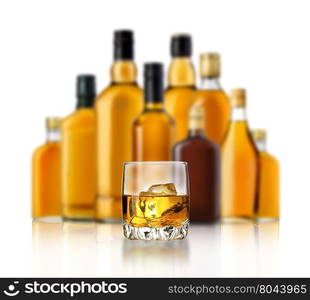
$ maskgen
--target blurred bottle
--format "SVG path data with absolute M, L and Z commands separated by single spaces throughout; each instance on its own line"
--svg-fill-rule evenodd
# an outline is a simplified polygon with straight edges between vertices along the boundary
M 206 116 L 205 121 L 205 133 L 208 138 L 218 143 L 222 143 L 227 130 L 229 122 L 230 106 L 229 100 L 228 98 L 222 89 L 219 82 L 220 72 L 220 55 L 216 53 L 205 53 L 200 55 L 200 75 L 202 80 L 200 88 L 197 92 L 195 98 L 195 104 L 204 107 Z
M 260 172 L 259 185 L 258 200 L 256 216 L 260 219 L 279 219 L 279 164 L 276 158 L 268 153 L 266 149 L 266 135 L 267 135 L 265 130 L 256 129 L 252 131 L 252 135 L 257 147 L 259 151 L 259 158 Z
M 60 177 L 61 173 L 60 168 L 60 142 L 59 144 L 60 137 L 59 130 L 61 119 L 57 117 L 50 117 L 46 119 L 47 137 L 46 143 L 35 150 L 32 157 L 32 218 L 34 219 L 50 217 L 60 217 L 61 213 L 61 181 Z
M 147 63 L 144 68 L 144 92 L 145 108 L 141 115 L 136 118 L 133 124 L 133 161 L 164 161 L 171 160 L 171 155 L 172 147 L 175 141 L 175 122 L 166 112 L 163 105 L 163 65 L 159 63 Z
M 185 139 L 188 133 L 188 116 L 190 107 L 193 103 L 195 90 L 195 71 L 191 61 L 192 49 L 192 43 L 191 36 L 186 34 L 173 35 L 171 39 L 171 51 L 172 61 L 169 67 L 168 76 L 168 87 L 165 92 L 165 99 L 164 103 L 167 111 L 176 121 L 176 137 L 177 141 Z
M 95 77 L 91 75 L 80 75 L 77 79 L 77 110 L 63 120 L 61 128 L 62 144 L 62 210 L 64 219 L 79 220 L 89 220 L 94 218 L 96 190 L 96 159 L 95 120 L 95 116 L 93 108 L 94 99 L 96 95 Z
M 258 152 L 249 132 L 245 109 L 246 103 L 246 91 L 243 89 L 234 89 L 231 96 L 232 110 L 231 119 L 228 131 L 222 146 L 221 177 L 222 188 L 221 193 L 222 200 L 221 207 L 222 217 L 225 219 L 252 219 L 254 215 L 255 202 L 257 198 L 258 184 Z
M 189 120 L 189 128 L 188 137 L 174 146 L 173 153 L 173 159 L 175 160 L 188 162 L 189 173 L 190 177 L 190 221 L 199 221 L 214 222 L 219 219 L 219 199 L 220 177 L 220 148 L 218 144 L 208 139 L 204 133 L 204 108 L 197 106 L 193 106 L 190 111 Z
M 97 161 L 98 169 L 96 215 L 97 220 L 116 220 L 121 218 L 121 185 L 123 162 L 132 161 L 132 122 L 143 109 L 142 91 L 136 82 L 137 70 L 134 61 L 134 43 L 133 32 L 128 30 L 121 30 L 114 33 L 114 62 L 111 69 L 111 83 L 97 98 L 95 106 L 97 119 Z

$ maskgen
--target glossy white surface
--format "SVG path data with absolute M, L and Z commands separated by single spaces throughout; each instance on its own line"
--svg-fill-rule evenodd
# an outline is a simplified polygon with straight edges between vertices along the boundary
M 168 242 L 156 241 L 147 242 L 126 240 L 122 235 L 121 224 L 71 223 L 45 223 L 34 221 L 31 228 L 27 226 L 21 228 L 19 235 L 24 237 L 26 243 L 20 244 L 18 236 L 11 240 L 11 244 L 5 244 L 1 246 L 1 251 L 7 251 L 11 248 L 11 257 L 14 257 L 14 261 L 1 256 L 1 276 L 60 276 L 140 277 L 183 277 L 261 276 L 310 276 L 309 248 L 294 249 L 294 236 L 289 237 L 279 223 L 245 224 L 192 225 L 187 239 L 182 241 L 172 241 Z M 309 235 L 304 238 L 309 240 Z

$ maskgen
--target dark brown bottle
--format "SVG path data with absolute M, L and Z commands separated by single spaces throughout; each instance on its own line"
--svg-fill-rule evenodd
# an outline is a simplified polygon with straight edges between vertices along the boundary
M 189 131 L 186 139 L 176 144 L 173 149 L 173 159 L 175 160 L 188 162 L 190 185 L 190 220 L 200 222 L 214 222 L 218 220 L 220 215 L 220 149 L 219 145 L 206 137 L 204 133 L 204 109 L 199 106 L 193 106 L 190 111 L 189 122 Z

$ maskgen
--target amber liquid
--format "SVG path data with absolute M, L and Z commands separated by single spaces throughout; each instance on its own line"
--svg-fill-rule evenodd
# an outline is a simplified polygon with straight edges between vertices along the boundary
M 191 198 L 190 209 L 190 221 L 214 222 L 219 219 L 220 211 L 220 202 L 219 195 L 220 181 L 220 149 L 218 145 L 204 136 L 203 129 L 201 130 L 190 130 L 188 138 L 180 142 L 174 146 L 173 156 L 174 160 L 184 161 L 188 162 Z
M 143 107 L 142 92 L 139 86 L 135 83 L 136 75 L 136 68 L 132 61 L 117 61 L 112 67 L 112 84 L 109 86 L 97 97 L 95 107 L 97 119 L 97 154 L 98 178 L 97 185 L 98 191 L 96 206 L 96 220 L 105 220 L 120 219 L 122 215 L 121 210 L 121 190 L 122 170 L 124 162 L 133 161 L 132 146 L 132 122 L 139 114 Z
M 259 193 L 257 211 L 257 217 L 263 219 L 278 219 L 279 217 L 279 164 L 276 158 L 264 151 L 259 153 L 260 174 L 259 183 Z
M 227 131 L 229 123 L 230 111 L 230 107 L 229 100 L 225 93 L 221 90 L 200 90 L 196 92 L 195 101 L 195 105 L 201 105 L 205 110 L 205 135 L 212 140 L 217 143 L 222 143 L 225 135 Z
M 172 147 L 175 141 L 175 121 L 164 111 L 161 103 L 148 103 L 143 113 L 134 121 L 132 130 L 133 136 L 133 161 L 166 161 L 171 160 L 171 155 Z
M 123 195 L 123 218 L 124 222 L 134 227 L 153 227 L 180 226 L 188 220 L 189 216 L 189 195 L 163 196 L 137 196 Z
M 186 138 L 188 133 L 188 117 L 190 108 L 194 102 L 195 88 L 195 72 L 191 62 L 189 58 L 184 57 L 182 58 L 177 58 L 173 59 L 169 69 L 168 78 L 168 87 L 165 93 L 164 99 L 165 97 L 164 105 L 166 110 L 169 114 L 176 122 L 176 141 L 180 141 Z
M 258 153 L 249 133 L 247 123 L 246 121 L 232 121 L 228 133 L 222 146 L 221 177 L 221 185 L 222 183 L 221 195 L 222 199 L 221 208 L 222 217 L 228 219 L 250 219 L 254 217 L 254 213 L 255 203 L 257 199 L 258 183 Z
M 93 109 L 82 108 L 63 120 L 61 128 L 62 140 L 62 193 L 63 217 L 67 219 L 93 219 L 95 215 L 96 183 L 96 161 L 95 152 L 96 148 L 95 131 L 95 115 Z
M 60 155 L 60 146 L 59 142 L 47 142 L 47 143 L 38 148 L 34 153 L 32 159 L 32 218 L 41 218 L 59 216 L 61 215 L 61 186 Z

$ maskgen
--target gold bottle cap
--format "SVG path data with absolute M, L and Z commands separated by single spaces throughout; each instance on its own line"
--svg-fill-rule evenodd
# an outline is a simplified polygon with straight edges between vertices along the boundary
M 218 78 L 220 75 L 220 55 L 217 53 L 211 52 L 207 52 L 209 53 L 202 53 L 200 56 L 200 76 L 203 78 Z
M 260 129 L 255 129 L 251 131 L 252 136 L 254 140 L 266 140 L 267 134 L 266 130 Z
M 235 89 L 231 90 L 231 105 L 234 107 L 245 107 L 246 105 L 246 90 L 241 88 L 237 88 L 239 89 Z
M 198 105 L 194 105 L 190 110 L 189 115 L 189 121 L 190 119 L 189 128 L 192 129 L 204 129 L 204 123 L 205 115 L 205 111 L 203 107 Z
M 60 127 L 61 121 L 62 119 L 58 117 L 47 117 L 46 120 L 46 128 L 49 129 L 58 129 Z

